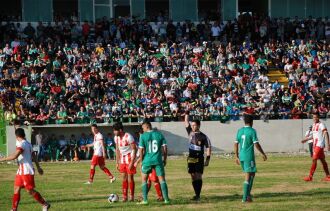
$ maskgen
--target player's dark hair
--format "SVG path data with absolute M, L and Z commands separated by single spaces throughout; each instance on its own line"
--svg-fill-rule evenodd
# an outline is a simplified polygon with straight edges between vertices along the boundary
M 98 128 L 97 124 L 92 124 L 91 127 L 93 127 Z
M 122 122 L 116 122 L 115 124 L 114 122 L 113 129 L 116 131 L 123 130 L 124 128 Z
M 244 120 L 245 124 L 250 124 L 250 126 L 253 122 L 253 116 L 251 115 L 244 115 Z
M 321 117 L 320 116 L 319 112 L 314 112 L 313 115 L 316 115 L 317 117 Z
M 150 122 L 149 121 L 145 121 L 141 124 L 144 125 L 146 124 L 148 127 L 148 128 L 152 129 L 152 126 Z
M 20 128 L 18 128 L 15 130 L 15 134 L 17 137 L 24 138 L 25 138 L 25 133 L 24 129 Z
M 200 120 L 195 119 L 197 120 L 192 120 L 192 122 L 196 123 L 199 127 L 201 124 Z

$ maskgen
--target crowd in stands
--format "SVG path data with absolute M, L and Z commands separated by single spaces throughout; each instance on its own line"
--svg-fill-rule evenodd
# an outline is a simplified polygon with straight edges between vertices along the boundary
M 45 24 L 41 22 L 34 28 L 29 22 L 24 28 L 19 24 L 8 22 L 0 26 L 0 96 L 7 121 L 24 124 L 108 123 L 118 120 L 125 122 L 139 122 L 145 119 L 152 121 L 181 121 L 185 111 L 190 110 L 191 117 L 203 120 L 215 120 L 223 122 L 240 119 L 242 114 L 252 114 L 261 119 L 297 119 L 310 117 L 311 113 L 318 111 L 325 118 L 329 111 L 329 78 L 330 22 L 326 19 L 286 19 L 244 15 L 233 21 L 211 23 L 207 21 L 196 23 L 188 21 L 183 23 L 159 22 L 154 26 L 144 20 L 132 20 L 128 18 L 112 19 L 103 18 L 94 22 L 80 22 L 68 21 Z M 284 72 L 289 80 L 288 88 L 278 82 L 270 82 L 267 74 L 270 68 L 277 68 Z

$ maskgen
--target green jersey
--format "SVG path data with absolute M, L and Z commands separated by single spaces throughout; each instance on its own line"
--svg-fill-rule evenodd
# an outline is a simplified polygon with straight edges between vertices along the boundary
M 160 132 L 156 131 L 150 131 L 143 133 L 140 137 L 139 148 L 144 148 L 145 154 L 144 152 L 144 157 L 142 163 L 144 165 L 150 166 L 153 165 L 158 165 L 163 164 L 162 157 L 162 146 L 167 145 L 167 142 L 164 137 Z
M 236 139 L 236 143 L 239 143 L 239 155 L 240 161 L 253 161 L 255 160 L 254 153 L 254 144 L 259 142 L 258 141 L 256 130 L 251 127 L 247 126 L 244 127 L 238 130 Z

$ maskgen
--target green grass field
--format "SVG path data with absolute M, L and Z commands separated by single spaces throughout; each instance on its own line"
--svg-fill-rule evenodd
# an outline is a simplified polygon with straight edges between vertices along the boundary
M 308 174 L 311 162 L 310 158 L 306 156 L 286 156 L 270 155 L 268 161 L 264 162 L 258 156 L 257 161 L 258 171 L 252 192 L 255 202 L 247 204 L 241 203 L 242 192 L 243 174 L 232 158 L 212 157 L 210 166 L 205 169 L 201 203 L 194 203 L 189 200 L 193 195 L 193 191 L 190 178 L 186 171 L 186 163 L 183 157 L 170 159 L 166 168 L 166 173 L 172 205 L 165 205 L 155 201 L 155 192 L 152 187 L 149 197 L 150 205 L 141 207 L 133 203 L 117 203 L 109 204 L 106 197 L 111 193 L 117 193 L 121 198 L 121 184 L 118 173 L 115 169 L 113 161 L 107 162 L 107 166 L 114 172 L 118 179 L 114 184 L 109 184 L 106 175 L 98 169 L 96 170 L 95 181 L 91 187 L 82 184 L 88 180 L 89 170 L 89 162 L 71 163 L 41 163 L 45 172 L 43 176 L 36 175 L 37 190 L 52 204 L 52 210 L 60 211 L 65 210 L 170 210 L 199 210 L 203 208 L 210 210 L 324 210 L 330 210 L 330 183 L 320 181 L 324 176 L 322 165 L 319 163 L 313 183 L 306 183 L 301 179 Z M 0 164 L 0 210 L 10 210 L 13 187 L 13 182 L 17 167 L 13 165 Z M 24 190 L 21 197 L 20 210 L 26 211 L 42 209 Z M 136 196 L 141 196 L 140 175 L 136 174 Z

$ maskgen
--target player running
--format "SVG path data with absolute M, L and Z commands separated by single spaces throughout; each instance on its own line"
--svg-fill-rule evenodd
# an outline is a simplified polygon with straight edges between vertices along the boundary
M 245 115 L 244 118 L 245 126 L 238 130 L 236 139 L 234 147 L 235 151 L 236 161 L 237 165 L 241 165 L 242 169 L 246 174 L 245 176 L 245 180 L 243 184 L 243 197 L 242 202 L 252 202 L 251 192 L 255 175 L 256 171 L 257 172 L 255 160 L 254 145 L 262 155 L 265 162 L 267 157 L 259 143 L 256 130 L 252 128 L 253 124 L 253 117 L 250 115 Z M 239 151 L 238 149 L 239 146 Z
M 116 146 L 116 157 L 117 165 L 116 163 L 117 168 L 121 174 L 123 179 L 122 186 L 123 202 L 127 202 L 128 189 L 128 185 L 130 189 L 130 201 L 134 201 L 134 188 L 135 190 L 134 174 L 136 174 L 136 168 L 134 165 L 136 154 L 137 148 L 133 137 L 131 134 L 124 132 L 123 126 L 121 122 L 118 122 L 113 125 L 114 136 L 115 135 L 114 139 Z
M 320 122 L 318 113 L 314 113 L 316 114 L 313 114 L 313 119 L 314 123 L 312 129 L 312 137 L 306 139 L 301 142 L 304 143 L 312 138 L 313 142 L 313 157 L 312 165 L 311 167 L 309 176 L 308 176 L 303 179 L 307 182 L 309 182 L 313 180 L 313 176 L 317 166 L 317 160 L 319 159 L 323 165 L 323 169 L 326 175 L 326 177 L 322 180 L 325 181 L 330 181 L 330 178 L 328 166 L 326 161 L 325 158 L 324 150 L 325 146 L 325 142 L 326 140 L 328 147 L 329 152 L 330 150 L 329 135 L 326 127 L 324 123 Z
M 92 184 L 95 173 L 95 168 L 97 165 L 108 175 L 110 182 L 110 183 L 114 182 L 116 178 L 112 175 L 108 168 L 105 167 L 105 162 L 106 156 L 104 143 L 103 136 L 99 131 L 97 125 L 95 124 L 94 123 L 91 127 L 92 132 L 94 136 L 94 139 L 93 144 L 89 144 L 85 146 L 88 147 L 94 147 L 94 154 L 92 158 L 91 164 L 90 175 L 89 181 L 84 184 Z
M 191 174 L 192 181 L 192 185 L 195 192 L 195 196 L 191 199 L 195 201 L 200 201 L 200 195 L 202 187 L 202 178 L 204 167 L 209 165 L 210 158 L 211 154 L 211 143 L 209 138 L 205 134 L 200 131 L 200 120 L 193 120 L 190 125 L 189 120 L 189 111 L 187 111 L 185 115 L 185 125 L 187 132 L 189 136 L 190 143 L 189 148 L 189 155 L 187 159 L 188 167 L 188 173 Z M 206 159 L 204 163 L 204 149 L 206 149 Z
M 13 160 L 18 159 L 18 164 L 19 166 L 15 180 L 14 187 L 14 194 L 12 200 L 12 211 L 17 211 L 20 199 L 20 192 L 22 188 L 25 188 L 28 193 L 38 202 L 42 205 L 43 211 L 47 211 L 50 207 L 50 205 L 40 194 L 40 193 L 35 190 L 34 172 L 34 168 L 32 162 L 32 158 L 35 163 L 39 174 L 42 175 L 43 171 L 39 164 L 37 157 L 32 151 L 32 145 L 26 140 L 24 131 L 22 128 L 18 128 L 15 130 L 16 140 L 16 152 L 10 156 L 0 159 L 0 162 Z
M 141 125 L 144 132 L 140 137 L 139 148 L 139 153 L 140 157 L 136 162 L 135 165 L 136 167 L 142 159 L 142 165 L 141 169 L 142 177 L 142 187 L 143 201 L 137 204 L 148 205 L 148 186 L 147 182 L 148 176 L 152 171 L 152 169 L 155 169 L 157 177 L 159 179 L 162 192 L 164 198 L 164 202 L 167 204 L 169 203 L 168 190 L 167 184 L 165 178 L 165 173 L 164 166 L 166 165 L 167 153 L 167 142 L 162 134 L 158 131 L 153 131 L 152 126 L 150 122 L 145 122 Z

